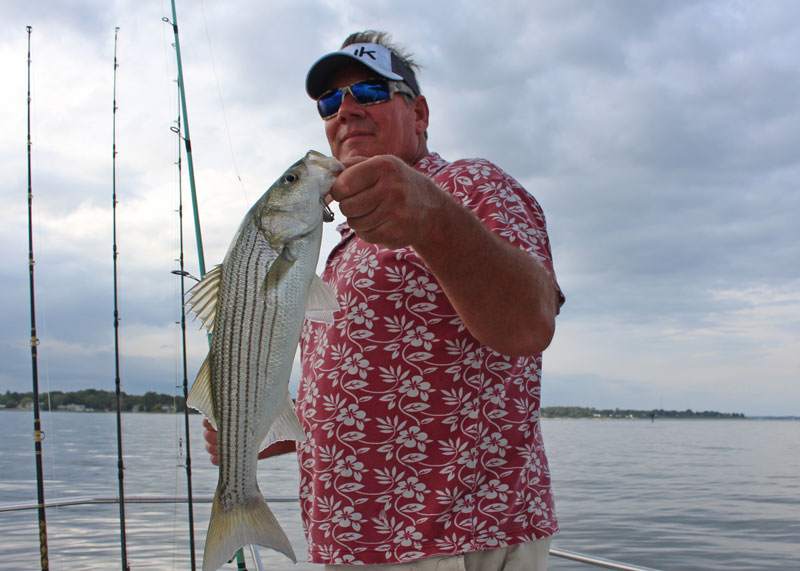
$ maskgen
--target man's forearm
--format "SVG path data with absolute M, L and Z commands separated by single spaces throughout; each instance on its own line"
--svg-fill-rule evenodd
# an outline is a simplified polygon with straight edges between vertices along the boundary
M 424 241 L 413 246 L 439 282 L 470 333 L 485 345 L 503 354 L 514 356 L 532 355 L 543 351 L 549 344 L 553 336 L 557 311 L 557 293 L 552 278 L 542 264 L 525 252 L 491 232 L 470 210 L 448 196 L 437 219 L 438 223 L 430 229 Z

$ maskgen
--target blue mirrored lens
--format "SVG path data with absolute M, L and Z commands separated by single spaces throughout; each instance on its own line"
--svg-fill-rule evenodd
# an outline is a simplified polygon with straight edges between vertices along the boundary
M 385 82 L 363 82 L 351 85 L 351 91 L 356 101 L 362 104 L 380 102 L 389 99 L 390 95 L 388 84 Z
M 388 82 L 381 80 L 366 80 L 329 93 L 328 95 L 321 97 L 317 102 L 318 110 L 322 118 L 329 117 L 337 113 L 342 103 L 344 94 L 349 92 L 356 101 L 360 104 L 370 104 L 382 102 L 390 99 L 391 94 Z
M 320 115 L 324 118 L 332 115 L 338 112 L 339 108 L 340 108 L 343 97 L 342 91 L 338 90 L 330 95 L 322 98 L 317 101 L 317 104 Z

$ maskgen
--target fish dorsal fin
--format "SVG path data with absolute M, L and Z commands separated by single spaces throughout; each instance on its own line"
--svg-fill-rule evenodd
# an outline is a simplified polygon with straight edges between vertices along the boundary
M 341 309 L 335 294 L 328 285 L 319 276 L 313 275 L 309 290 L 306 311 L 306 318 L 313 321 L 331 324 L 334 322 L 333 313 Z
M 260 449 L 262 450 L 277 441 L 290 440 L 294 440 L 302 442 L 306 440 L 306 435 L 296 414 L 294 404 L 288 392 L 287 391 L 285 404 L 278 413 L 272 426 L 269 432 L 262 443 Z
M 187 293 L 188 301 L 187 299 L 186 304 L 195 315 L 195 319 L 199 318 L 210 334 L 213 330 L 214 320 L 216 312 L 216 308 L 222 275 L 222 265 L 217 265 L 213 269 L 206 273 L 202 280 L 193 286 Z
M 211 355 L 209 354 L 204 361 L 192 386 L 187 399 L 187 406 L 201 412 L 211 423 L 216 428 L 217 423 L 211 387 L 211 367 L 210 363 Z

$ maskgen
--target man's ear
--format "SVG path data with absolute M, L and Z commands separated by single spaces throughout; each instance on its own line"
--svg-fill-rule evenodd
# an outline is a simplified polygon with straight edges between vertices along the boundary
M 413 106 L 413 110 L 415 114 L 416 133 L 419 135 L 423 134 L 427 130 L 429 123 L 429 110 L 425 96 L 420 95 L 416 97 Z

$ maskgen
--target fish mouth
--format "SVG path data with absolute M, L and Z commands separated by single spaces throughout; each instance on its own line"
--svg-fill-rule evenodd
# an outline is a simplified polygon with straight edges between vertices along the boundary
M 308 167 L 313 167 L 327 171 L 334 178 L 340 174 L 344 169 L 344 165 L 334 158 L 325 155 L 314 150 L 309 150 L 304 157 L 304 161 Z

